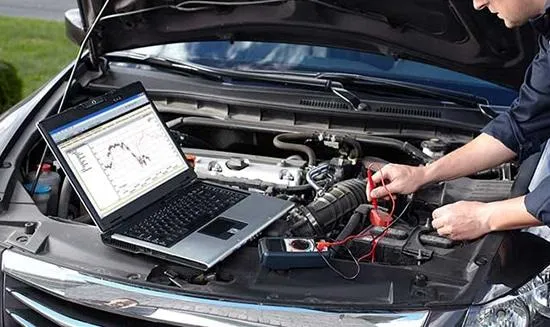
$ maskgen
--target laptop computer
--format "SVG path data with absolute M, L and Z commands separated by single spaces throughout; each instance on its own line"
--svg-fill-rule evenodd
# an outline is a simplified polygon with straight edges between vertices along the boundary
M 186 162 L 184 154 L 174 141 L 139 81 L 91 100 L 37 123 L 38 128 L 92 218 L 101 231 L 101 236 L 104 244 L 135 253 L 142 253 L 193 267 L 202 270 L 207 270 L 233 252 L 293 207 L 292 202 L 235 189 L 199 180 L 192 167 Z

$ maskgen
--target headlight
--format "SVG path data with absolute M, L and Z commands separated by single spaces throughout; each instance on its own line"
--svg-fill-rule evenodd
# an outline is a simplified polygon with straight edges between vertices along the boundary
M 512 296 L 508 296 L 484 306 L 471 308 L 468 313 L 466 321 L 464 325 L 466 327 L 521 327 L 528 326 L 530 321 L 530 314 L 529 309 L 525 303 L 520 297 Z
M 539 314 L 545 317 L 550 318 L 550 299 L 549 301 L 550 293 L 549 289 L 550 285 L 550 267 L 548 267 L 544 270 L 529 282 L 520 288 L 518 292 L 520 294 L 525 298 L 525 301 L 531 305 L 531 311 L 535 314 Z
M 486 327 L 514 327 L 533 326 L 538 324 L 547 322 L 546 318 L 550 318 L 550 265 L 534 278 L 530 281 L 518 289 L 517 295 L 509 295 L 482 306 L 473 307 L 469 310 L 463 327 L 471 327 L 475 326 Z

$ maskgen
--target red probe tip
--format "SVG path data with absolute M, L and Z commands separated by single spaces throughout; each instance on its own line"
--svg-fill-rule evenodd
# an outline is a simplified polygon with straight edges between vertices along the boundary
M 368 188 L 370 193 L 373 190 L 375 185 L 374 184 L 372 177 L 372 171 L 371 169 L 367 169 L 368 184 L 369 186 Z M 377 200 L 376 198 L 371 198 L 371 202 L 373 206 L 373 207 L 376 211 L 378 209 L 378 205 Z

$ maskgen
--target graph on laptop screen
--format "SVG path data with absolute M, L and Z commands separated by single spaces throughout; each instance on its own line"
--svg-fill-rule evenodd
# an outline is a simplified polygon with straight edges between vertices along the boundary
M 188 166 L 163 126 L 163 122 L 158 118 L 145 95 L 141 94 L 115 104 L 56 129 L 50 133 L 68 164 L 84 190 L 98 214 L 102 218 L 132 201 L 173 177 L 188 169 Z

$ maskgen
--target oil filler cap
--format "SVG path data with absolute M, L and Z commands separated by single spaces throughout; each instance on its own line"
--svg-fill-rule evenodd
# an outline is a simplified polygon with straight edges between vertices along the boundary
M 241 158 L 230 158 L 226 163 L 227 168 L 231 169 L 232 170 L 241 170 L 249 166 L 248 160 Z

